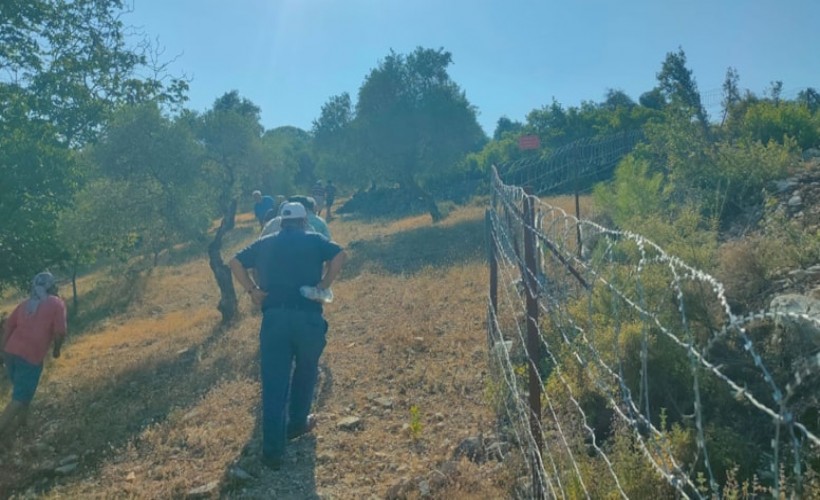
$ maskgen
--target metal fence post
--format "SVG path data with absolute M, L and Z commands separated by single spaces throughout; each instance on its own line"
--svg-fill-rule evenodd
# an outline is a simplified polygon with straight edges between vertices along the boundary
M 536 261 L 536 249 L 534 229 L 534 205 L 533 198 L 528 192 L 524 199 L 524 256 L 526 271 L 524 278 L 526 287 L 527 327 L 527 349 L 529 360 L 528 369 L 529 383 L 530 429 L 536 444 L 536 449 L 532 458 L 533 492 L 533 499 L 544 499 L 543 485 L 537 480 L 543 467 L 541 457 L 543 446 L 543 437 L 541 431 L 541 402 L 542 386 L 537 370 L 537 366 L 541 358 L 540 340 L 538 334 L 538 287 Z

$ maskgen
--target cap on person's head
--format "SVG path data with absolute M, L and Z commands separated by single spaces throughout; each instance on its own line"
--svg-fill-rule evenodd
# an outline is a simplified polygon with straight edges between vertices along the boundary
M 262 194 L 260 190 L 255 190 L 252 192 L 252 196 L 256 197 L 257 196 L 261 196 Z
M 295 202 L 289 202 L 282 205 L 279 212 L 280 217 L 284 220 L 293 219 L 301 219 L 307 217 L 306 209 L 301 203 Z

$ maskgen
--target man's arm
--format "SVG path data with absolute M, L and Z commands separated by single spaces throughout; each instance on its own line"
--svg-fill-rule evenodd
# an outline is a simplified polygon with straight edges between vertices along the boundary
M 228 265 L 231 270 L 233 275 L 245 291 L 250 294 L 253 301 L 256 305 L 261 305 L 266 295 L 266 293 L 260 289 L 251 277 L 247 269 L 243 266 L 239 260 L 234 257 L 234 258 L 229 261 Z
M 65 335 L 59 336 L 55 338 L 53 345 L 53 351 L 52 353 L 54 358 L 59 358 L 61 354 L 62 347 L 65 340 Z
M 328 262 L 324 275 L 317 287 L 323 289 L 328 289 L 336 278 L 347 259 L 346 253 L 342 250 Z

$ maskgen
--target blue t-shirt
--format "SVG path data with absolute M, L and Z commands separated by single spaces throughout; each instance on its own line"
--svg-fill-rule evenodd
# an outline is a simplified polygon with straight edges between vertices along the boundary
M 273 235 L 261 238 L 236 254 L 237 260 L 246 268 L 253 268 L 257 270 L 258 284 L 267 295 L 262 305 L 262 309 L 279 306 L 321 311 L 322 303 L 303 298 L 298 289 L 302 286 L 315 286 L 321 281 L 324 262 L 331 260 L 342 250 L 340 246 L 317 233 L 310 232 L 288 227 Z
M 254 204 L 254 214 L 258 221 L 262 222 L 264 219 L 264 217 L 268 211 L 274 208 L 275 200 L 270 196 L 267 195 L 262 197 L 262 199 Z
M 308 223 L 310 227 L 315 232 L 321 234 L 327 238 L 327 239 L 331 239 L 330 232 L 326 222 L 320 217 L 312 213 L 308 213 Z

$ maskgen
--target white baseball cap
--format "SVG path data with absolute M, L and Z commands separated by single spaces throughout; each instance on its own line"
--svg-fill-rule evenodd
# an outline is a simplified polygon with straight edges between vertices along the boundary
M 303 205 L 297 202 L 289 202 L 283 204 L 280 209 L 279 214 L 282 219 L 301 219 L 307 217 L 306 209 Z

